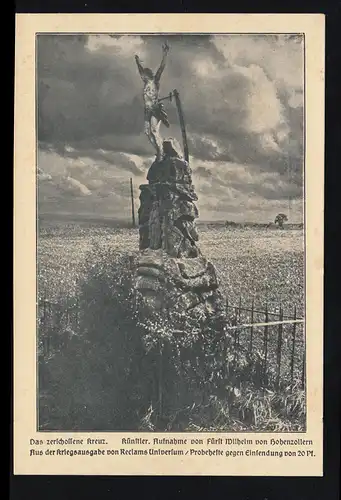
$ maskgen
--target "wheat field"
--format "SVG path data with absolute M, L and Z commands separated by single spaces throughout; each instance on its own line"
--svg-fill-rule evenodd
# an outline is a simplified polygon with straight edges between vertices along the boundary
M 231 304 L 237 304 L 241 296 L 243 305 L 249 306 L 253 297 L 256 308 L 263 308 L 267 302 L 269 310 L 276 311 L 281 303 L 287 313 L 296 305 L 298 315 L 302 316 L 304 312 L 304 261 L 303 230 L 227 229 L 221 224 L 204 224 L 199 227 L 199 242 L 202 252 L 216 267 L 220 288 Z M 78 280 L 82 273 L 83 263 L 94 245 L 134 254 L 138 249 L 138 229 L 120 228 L 72 223 L 50 223 L 40 226 L 38 241 L 38 258 L 37 265 L 39 294 L 44 293 L 47 298 L 52 299 L 60 294 L 69 295 L 75 293 Z
M 304 317 L 304 265 L 303 234 L 301 230 L 283 230 L 260 228 L 227 228 L 222 224 L 201 224 L 199 228 L 200 246 L 203 253 L 215 265 L 221 290 L 233 312 L 233 304 L 249 308 L 252 300 L 255 310 L 264 311 L 265 306 L 274 314 L 281 307 L 285 314 L 291 315 L 295 306 L 298 317 Z M 138 250 L 138 229 L 115 227 L 104 224 L 51 222 L 40 225 L 38 243 L 38 294 L 43 303 L 47 301 L 56 304 L 55 325 L 60 324 L 58 310 L 63 308 L 68 298 L 79 295 L 79 287 L 92 266 L 96 268 L 101 255 L 130 254 Z M 238 418 L 225 416 L 225 395 L 221 402 L 209 403 L 222 421 L 222 428 L 277 430 L 300 430 L 304 429 L 305 407 L 304 390 L 301 385 L 302 362 L 304 349 L 303 328 L 296 329 L 296 357 L 294 377 L 290 384 L 291 340 L 291 324 L 283 328 L 282 367 L 283 385 L 280 391 L 257 389 L 251 377 L 235 402 Z M 41 386 L 42 404 L 47 396 L 55 401 L 56 416 L 52 418 L 51 409 L 41 420 L 42 426 L 63 426 L 84 425 L 84 410 L 76 408 L 77 421 L 83 424 L 66 423 L 66 415 L 61 415 L 69 385 L 77 378 L 73 375 L 62 384 L 59 375 L 51 386 L 45 383 Z M 277 371 L 277 328 L 269 329 L 267 374 L 274 381 Z M 43 356 L 41 360 L 44 371 L 49 367 L 49 378 L 56 368 L 58 372 L 68 358 L 67 351 L 61 351 L 52 361 Z M 263 337 L 262 330 L 255 328 L 254 337 L 253 364 L 262 366 L 262 361 Z M 197 418 L 193 412 L 179 424 L 181 428 L 212 426 L 198 410 Z M 249 327 L 239 333 L 239 343 L 244 353 L 249 349 Z M 95 411 L 95 422 L 104 417 L 103 408 L 108 412 L 112 406 L 108 403 Z M 61 331 L 49 330 L 48 322 L 38 336 L 45 335 L 47 331 L 59 337 Z M 110 259 L 106 263 L 105 273 L 111 276 Z M 239 322 L 247 321 L 247 312 L 244 318 L 239 315 Z M 64 378 L 71 369 L 63 367 Z M 111 380 L 108 394 L 113 391 Z M 250 419 L 249 414 L 254 412 L 258 413 Z M 98 297 L 98 303 L 102 302 L 102 297 Z M 223 411 L 216 409 L 222 405 Z M 92 314 L 99 315 L 94 309 Z M 84 304 L 85 310 L 90 305 Z M 81 357 L 81 364 L 86 361 Z M 262 321 L 262 313 L 258 316 Z

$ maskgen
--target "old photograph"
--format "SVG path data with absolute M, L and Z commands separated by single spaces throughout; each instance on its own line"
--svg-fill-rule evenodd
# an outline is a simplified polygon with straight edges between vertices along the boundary
M 37 310 L 37 425 L 38 431 L 299 432 L 306 431 L 305 344 L 305 316 L 304 73 L 305 47 L 303 34 L 86 34 L 36 34 Z

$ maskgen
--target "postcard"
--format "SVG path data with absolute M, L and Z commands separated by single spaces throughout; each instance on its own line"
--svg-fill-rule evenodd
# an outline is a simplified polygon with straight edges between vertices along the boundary
M 16 18 L 14 186 L 14 474 L 114 475 L 321 476 L 323 472 L 323 244 L 324 207 L 324 15 L 317 14 L 18 14 Z

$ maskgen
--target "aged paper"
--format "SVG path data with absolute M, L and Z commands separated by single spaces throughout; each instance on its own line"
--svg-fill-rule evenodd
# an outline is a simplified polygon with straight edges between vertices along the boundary
M 324 115 L 324 15 L 104 14 L 19 14 L 16 19 L 14 171 L 15 175 L 14 238 L 14 474 L 120 475 L 321 476 L 323 472 L 323 269 Z M 202 326 L 222 296 L 226 302 L 226 320 L 221 332 L 230 343 L 223 348 L 204 334 L 190 348 L 176 344 L 177 360 L 163 348 L 149 387 L 149 372 L 136 359 L 126 315 L 113 320 L 112 331 L 126 338 L 111 351 L 112 334 L 100 338 L 107 313 L 121 307 L 118 288 L 96 309 L 93 304 L 118 276 L 106 260 L 107 252 L 119 250 L 122 267 L 128 254 L 155 256 L 162 246 L 168 261 L 188 271 L 178 279 L 190 289 L 184 300 L 196 300 L 201 267 L 207 258 L 215 264 L 205 268 L 210 284 L 196 306 L 197 319 L 189 311 L 182 333 L 184 337 L 203 311 Z M 152 173 L 146 178 L 156 152 L 155 177 L 169 158 L 181 178 L 171 182 L 157 178 L 157 184 L 171 190 L 172 210 L 157 227 L 163 200 L 159 197 L 148 214 L 146 234 L 143 216 L 144 198 L 139 196 L 138 183 L 154 196 Z M 168 346 L 180 329 L 167 336 L 170 313 L 145 336 L 147 365 L 154 335 Z M 80 295 L 74 262 L 81 260 L 89 269 L 99 266 L 90 291 L 86 279 Z M 138 271 L 137 285 L 147 306 L 159 307 Z M 120 219 L 131 219 L 130 193 L 133 219 L 139 206 L 140 241 L 137 228 L 121 225 Z M 222 366 L 206 372 L 213 346 L 217 346 L 213 365 Z M 167 124 L 177 141 L 162 142 Z M 145 63 L 157 68 L 162 60 L 159 74 L 148 73 Z M 205 366 L 205 370 L 194 375 L 185 367 Z M 151 277 L 159 276 L 153 256 Z M 181 225 L 171 226 L 179 211 Z M 198 238 L 194 229 L 199 205 Z M 203 356 L 191 357 L 196 345 Z M 215 272 L 221 285 L 216 293 Z M 187 171 L 189 160 L 194 187 Z M 178 152 L 182 140 L 184 159 Z M 169 375 L 174 366 L 179 372 Z

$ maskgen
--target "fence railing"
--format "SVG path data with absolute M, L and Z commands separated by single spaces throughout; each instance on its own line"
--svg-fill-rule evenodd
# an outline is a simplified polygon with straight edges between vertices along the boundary
M 269 310 L 267 305 L 263 308 L 255 308 L 253 300 L 250 307 L 242 307 L 241 298 L 238 305 L 233 305 L 226 301 L 226 312 L 227 316 L 226 335 L 232 339 L 232 351 L 233 355 L 232 366 L 236 372 L 245 361 L 257 372 L 256 378 L 260 386 L 273 388 L 279 390 L 282 384 L 297 385 L 304 389 L 305 385 L 305 350 L 304 319 L 297 316 L 297 307 L 293 306 L 293 311 L 290 315 L 280 304 L 278 312 Z M 46 297 L 42 297 L 38 304 L 38 325 L 39 333 L 38 337 L 40 353 L 46 360 L 57 351 L 66 349 L 73 336 L 79 332 L 80 308 L 77 298 L 66 298 L 63 304 L 50 302 Z
M 266 304 L 263 310 L 254 307 L 254 300 L 250 307 L 242 307 L 241 298 L 238 305 L 232 305 L 226 300 L 226 310 L 230 325 L 226 327 L 227 332 L 232 335 L 235 348 L 235 366 L 238 366 L 238 354 L 242 352 L 250 357 L 256 353 L 258 357 L 258 363 L 261 362 L 260 379 L 261 384 L 265 386 L 272 385 L 278 390 L 282 383 L 299 384 L 303 389 L 305 385 L 305 319 L 297 316 L 297 307 L 294 305 L 292 315 L 285 313 L 281 304 L 278 312 L 270 311 Z

